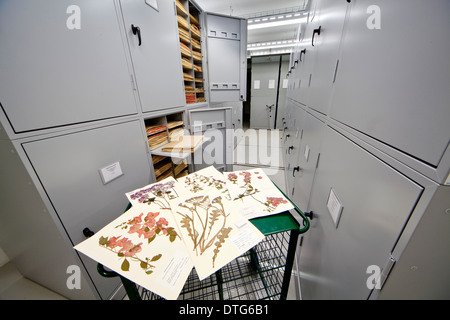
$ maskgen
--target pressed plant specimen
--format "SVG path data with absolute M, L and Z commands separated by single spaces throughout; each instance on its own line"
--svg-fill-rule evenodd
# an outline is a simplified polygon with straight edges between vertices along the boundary
M 253 171 L 254 178 L 252 176 L 252 172 L 244 171 L 237 173 L 241 176 L 243 176 L 243 185 L 239 187 L 245 190 L 239 194 L 234 200 L 242 199 L 246 197 L 250 197 L 261 204 L 265 206 L 265 211 L 272 212 L 281 204 L 288 203 L 288 201 L 282 197 L 266 197 L 265 201 L 262 201 L 255 197 L 256 194 L 260 193 L 260 190 L 256 188 L 252 185 L 252 178 L 261 179 L 263 178 L 258 171 Z M 239 185 L 239 176 L 235 173 L 229 173 L 227 179 L 234 184 Z
M 161 258 L 162 254 L 155 255 L 151 258 L 140 258 L 137 254 L 142 251 L 142 242 L 138 244 L 134 244 L 131 240 L 125 237 L 120 236 L 116 237 L 105 237 L 101 236 L 99 240 L 99 245 L 107 249 L 116 254 L 120 258 L 124 259 L 121 265 L 121 271 L 129 271 L 130 267 L 130 261 L 134 262 L 138 262 L 140 266 L 146 274 L 151 274 L 155 266 L 150 263 L 155 262 Z
M 207 194 L 206 196 L 198 196 L 190 198 L 178 204 L 179 209 L 176 213 L 181 216 L 181 227 L 186 229 L 189 237 L 193 244 L 193 249 L 197 256 L 204 254 L 210 247 L 214 246 L 212 262 L 213 268 L 216 259 L 224 242 L 228 238 L 232 228 L 227 226 L 227 217 L 230 215 L 226 213 L 222 203 L 222 196 L 213 197 L 212 201 Z
M 130 199 L 134 200 L 138 200 L 139 203 L 145 203 L 150 205 L 154 203 L 160 206 L 161 209 L 170 209 L 170 205 L 168 200 L 173 199 L 178 197 L 174 187 L 175 181 L 167 181 L 169 182 L 155 184 L 148 188 L 142 189 L 130 195 Z
M 214 187 L 215 189 L 220 190 L 227 193 L 226 185 L 224 181 L 215 178 L 211 176 L 207 176 L 194 173 L 190 175 L 185 178 L 184 182 L 186 186 L 191 192 L 196 193 L 204 190 L 210 187 Z
M 127 230 L 127 234 L 137 234 L 139 238 L 143 238 L 149 244 L 159 235 L 169 237 L 169 241 L 172 242 L 179 236 L 173 227 L 168 226 L 168 221 L 163 217 L 157 218 L 160 213 L 158 212 L 148 212 L 144 217 L 144 212 L 124 222 L 115 227 L 123 230 Z M 121 269 L 124 271 L 129 271 L 130 267 L 130 261 L 139 263 L 140 267 L 144 270 L 146 274 L 152 274 L 152 270 L 155 266 L 151 263 L 158 261 L 162 256 L 162 254 L 155 255 L 151 258 L 146 257 L 142 258 L 138 255 L 142 250 L 143 242 L 136 244 L 130 239 L 122 235 L 118 236 L 105 237 L 101 236 L 99 239 L 99 245 L 107 249 L 116 254 L 120 258 L 124 259 L 121 265 Z

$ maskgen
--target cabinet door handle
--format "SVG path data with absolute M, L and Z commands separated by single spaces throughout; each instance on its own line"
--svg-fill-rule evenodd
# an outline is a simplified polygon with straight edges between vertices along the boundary
M 296 172 L 300 171 L 300 167 L 298 166 L 297 166 L 293 168 L 293 177 L 295 177 L 295 171 L 298 171 Z
M 285 143 L 287 140 L 290 136 L 290 134 L 286 134 L 285 139 Z
M 300 51 L 300 59 L 299 57 L 300 61 L 302 61 L 302 55 L 305 54 L 306 54 L 306 49 L 304 49 Z
M 314 29 L 312 39 L 312 46 L 314 46 L 314 42 L 315 34 L 320 35 L 321 31 L 321 26 L 318 27 L 320 28 Z
M 83 232 L 83 235 L 87 238 L 88 238 L 94 235 L 94 232 L 90 230 L 90 229 L 86 227 L 87 228 L 84 228 L 82 232 Z
M 141 32 L 139 27 L 132 24 L 131 26 L 132 30 L 132 32 L 135 36 L 137 33 L 139 44 L 137 45 L 141 46 L 142 42 L 141 37 Z
M 307 217 L 311 220 L 313 220 L 314 213 L 312 212 L 314 211 L 309 211 L 311 212 L 306 212 L 304 213 L 306 217 Z
M 293 146 L 289 146 L 288 149 L 288 154 L 290 154 L 291 150 L 295 149 L 294 148 Z

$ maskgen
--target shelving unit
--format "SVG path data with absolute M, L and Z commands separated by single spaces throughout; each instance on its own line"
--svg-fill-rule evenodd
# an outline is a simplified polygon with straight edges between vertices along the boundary
M 189 1 L 182 1 L 176 0 L 178 28 L 180 40 L 180 51 L 182 60 L 183 72 L 183 77 L 185 85 L 186 104 L 190 104 L 202 102 L 206 102 L 204 87 L 203 66 L 202 46 L 199 17 L 200 13 Z
M 157 182 L 170 177 L 178 178 L 188 174 L 189 172 L 188 158 L 191 153 L 185 153 L 175 154 L 168 152 L 164 152 L 161 150 L 163 146 L 172 141 L 177 140 L 184 135 L 184 128 L 183 113 L 176 113 L 163 116 L 144 120 L 147 132 L 148 143 L 152 156 L 152 161 Z

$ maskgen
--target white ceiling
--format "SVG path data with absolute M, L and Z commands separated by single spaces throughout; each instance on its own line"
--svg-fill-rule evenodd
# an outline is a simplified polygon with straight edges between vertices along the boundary
M 290 9 L 295 7 L 299 8 L 299 7 L 303 8 L 308 0 L 194 0 L 204 11 L 217 13 L 227 15 L 249 18 L 253 16 L 261 16 L 265 11 L 269 14 L 276 14 L 284 11 L 284 9 Z M 272 41 L 283 40 L 293 40 L 297 37 L 298 25 L 289 25 L 287 26 L 283 26 L 252 30 L 248 30 L 248 43 L 252 43 Z

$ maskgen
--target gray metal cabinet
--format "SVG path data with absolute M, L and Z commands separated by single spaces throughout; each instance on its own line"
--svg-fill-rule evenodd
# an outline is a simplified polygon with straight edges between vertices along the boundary
M 450 46 L 450 39 L 447 32 L 450 28 L 450 21 L 448 17 L 450 10 L 450 2 L 443 0 L 428 2 L 418 0 L 378 1 L 359 0 L 352 2 L 348 23 L 343 37 L 342 48 L 331 107 L 331 117 L 369 136 L 434 167 L 438 166 L 450 140 L 450 127 L 447 122 L 450 117 L 449 101 L 450 65 L 448 61 L 448 53 Z
M 315 175 L 316 168 L 318 164 L 320 155 L 320 149 L 323 132 L 325 126 L 324 122 L 312 115 L 308 112 L 304 111 L 304 118 L 302 128 L 302 133 L 301 144 L 297 153 L 297 157 L 294 168 L 292 168 L 292 172 L 295 177 L 293 187 L 293 200 L 299 208 L 303 211 L 309 210 L 308 205 Z
M 194 165 L 194 172 L 208 166 L 212 165 L 220 171 L 232 171 L 233 157 L 232 107 L 223 107 L 221 108 L 199 109 L 188 110 L 189 130 L 193 135 L 204 135 L 208 140 L 195 152 L 193 157 Z
M 247 21 L 244 19 L 208 13 L 204 13 L 204 18 L 206 21 L 208 73 L 209 79 L 209 92 L 210 102 L 233 101 L 242 101 L 246 100 L 246 84 L 247 62 L 246 52 L 247 42 Z
M 286 165 L 285 166 L 286 181 L 288 196 L 292 198 L 295 203 L 296 197 L 294 187 L 295 176 L 299 174 L 299 169 L 297 161 L 301 146 L 302 141 L 303 129 L 305 125 L 306 115 L 306 111 L 302 108 L 297 105 L 292 103 L 291 112 L 291 121 L 285 139 L 287 143 L 285 143 L 284 151 L 285 153 L 284 157 Z
M 348 1 L 325 0 L 321 0 L 317 5 L 321 8 L 316 9 L 316 14 L 317 23 L 314 23 L 314 27 L 311 38 L 305 39 L 311 42 L 311 46 L 314 46 L 314 65 L 309 84 L 309 90 L 310 98 L 307 102 L 308 106 L 324 114 L 328 114 L 329 101 L 333 83 L 335 71 L 338 63 L 337 57 L 347 9 L 349 5 Z
M 72 244 L 76 245 L 85 239 L 83 231 L 86 227 L 95 232 L 99 230 L 122 213 L 128 203 L 124 194 L 137 186 L 149 184 L 150 178 L 150 167 L 147 155 L 147 149 L 141 126 L 138 120 L 131 121 L 65 135 L 54 136 L 50 138 L 23 143 L 23 147 L 48 197 Z M 98 292 L 103 299 L 109 298 L 119 283 L 111 279 L 105 279 L 98 274 L 95 261 L 81 255 L 83 263 Z M 99 170 L 103 168 L 118 175 L 115 179 L 105 184 Z
M 137 87 L 143 112 L 162 110 L 173 107 L 185 106 L 184 86 L 180 54 L 180 49 L 174 0 L 157 1 L 157 8 L 152 7 L 144 1 L 120 0 L 120 4 L 123 15 L 124 26 L 128 41 L 129 49 L 131 53 Z
M 131 80 L 131 72 L 128 66 L 114 2 L 110 0 L 91 1 L 87 0 L 77 1 L 75 6 L 73 1 L 65 0 L 54 2 L 22 1 L 2 1 L 0 5 L 0 98 L 0 103 L 15 133 L 59 126 L 138 113 Z
M 304 299 L 367 299 L 371 290 L 366 286 L 368 277 L 367 268 L 372 265 L 384 267 L 401 232 L 423 191 L 422 187 L 372 155 L 356 144 L 328 126 L 325 130 L 321 148 L 320 162 L 316 172 L 314 187 L 311 194 L 310 208 L 314 213 L 311 228 L 304 238 L 299 259 L 301 274 L 302 295 Z M 337 217 L 337 225 L 331 213 Z
M 252 58 L 252 78 L 251 97 L 250 126 L 251 128 L 266 129 L 274 128 L 274 123 L 278 90 L 279 58 L 277 55 L 275 59 L 268 57 L 260 57 Z
M 286 75 L 289 69 L 289 61 L 287 60 L 288 56 L 282 55 L 281 58 L 282 61 L 279 73 L 278 96 L 278 100 L 276 106 L 277 106 L 276 113 L 276 119 L 274 119 L 276 129 L 283 129 L 283 118 L 286 112 L 285 109 L 287 100 L 288 88 L 287 84 L 288 80 Z
M 296 92 L 294 95 L 297 102 L 301 103 L 306 106 L 308 106 L 311 99 L 310 92 L 310 84 L 313 72 L 315 52 L 316 48 L 312 46 L 312 42 L 311 41 L 314 28 L 318 26 L 318 23 L 310 21 L 305 26 L 304 38 L 300 42 L 299 69 L 298 85 L 297 86 Z

